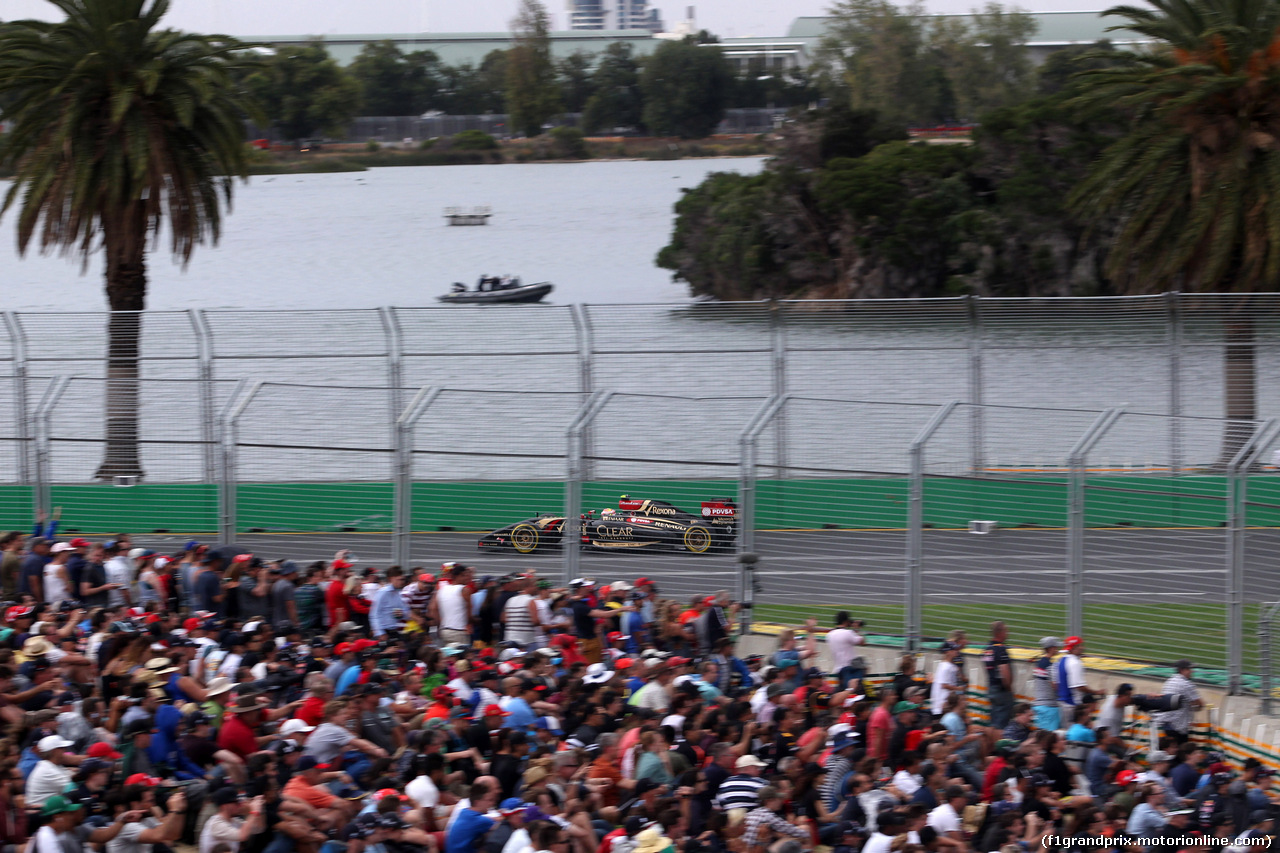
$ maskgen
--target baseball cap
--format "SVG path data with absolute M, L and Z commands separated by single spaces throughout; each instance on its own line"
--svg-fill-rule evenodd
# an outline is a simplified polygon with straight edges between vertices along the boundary
M 1126 786 L 1134 782 L 1137 777 L 1137 773 L 1131 769 L 1125 769 L 1120 771 L 1116 775 L 1116 783 L 1122 786 Z
M 593 578 L 581 577 L 574 579 L 570 582 L 570 586 L 576 588 L 589 588 L 594 586 L 595 582 Z
M 1069 636 L 1064 642 L 1063 647 L 1068 651 L 1072 651 L 1083 643 L 1083 638 L 1076 636 Z
M 614 662 L 614 668 L 620 671 L 632 668 L 634 664 L 633 660 L 629 658 L 620 658 Z
M 112 762 L 97 758 L 88 757 L 83 760 L 78 768 L 78 775 L 82 777 L 86 777 L 92 774 L 112 769 Z
M 64 749 L 72 746 L 73 742 L 57 735 L 47 735 L 37 743 L 37 751 L 42 753 L 49 752 L 58 749 Z
M 211 798 L 214 805 L 219 806 L 226 805 L 237 802 L 239 798 L 238 792 L 233 787 L 223 787 L 214 792 Z
M 892 713 L 896 714 L 905 712 L 918 710 L 921 705 L 903 700 L 898 702 L 894 705 Z
M 816 667 L 811 667 L 806 671 L 805 676 L 806 680 L 814 678 L 821 678 L 823 675 L 822 671 Z
M 747 767 L 762 767 L 766 766 L 765 762 L 754 755 L 748 754 L 737 759 L 735 763 L 735 768 L 739 769 Z
M 487 717 L 494 716 L 499 716 L 503 717 L 510 716 L 510 712 L 503 710 L 498 704 L 488 704 L 483 711 L 483 716 Z
M 114 750 L 111 745 L 103 742 L 99 742 L 91 745 L 86 752 L 86 756 L 93 759 L 98 759 L 114 761 L 122 758 L 122 754 Z
M 647 577 L 641 577 L 636 580 L 634 584 L 635 587 L 650 585 L 654 584 L 653 580 Z
M 504 815 L 511 815 L 524 811 L 526 807 L 524 801 L 520 798 L 516 797 L 512 797 L 503 800 L 499 806 L 499 811 Z
M 60 553 L 73 550 L 74 546 L 67 542 L 57 542 L 50 549 L 51 553 Z
M 1148 756 L 1148 762 L 1151 764 L 1162 762 L 1171 761 L 1173 757 L 1172 755 L 1161 750 L 1153 750 Z
M 154 777 L 144 773 L 134 773 L 125 780 L 125 784 L 128 786 L 140 785 L 148 787 L 154 787 L 160 784 L 161 780 L 159 777 Z
M 1046 636 L 1040 640 L 1039 644 L 1042 649 L 1051 647 L 1060 648 L 1063 646 L 1063 641 L 1059 638 L 1055 636 Z
M 72 548 L 89 547 L 93 544 L 90 541 L 81 537 L 78 537 L 71 539 L 69 543 Z
M 80 808 L 80 804 L 71 802 L 68 798 L 60 795 L 54 795 L 47 799 L 41 809 L 41 815 L 49 817 L 64 813 L 76 811 Z
M 33 616 L 35 607 L 31 606 L 26 606 L 16 605 L 8 608 L 5 612 L 6 621 L 12 621 L 23 618 Z
M 450 712 L 450 717 L 455 719 L 469 717 L 470 713 L 469 709 L 464 706 L 455 706 Z
M 309 732 L 314 730 L 315 726 L 308 725 L 305 721 L 297 718 L 291 718 L 284 723 L 280 730 L 280 734 L 285 736 L 301 732 Z
M 314 755 L 303 755 L 294 766 L 294 771 L 299 773 L 315 769 L 325 769 L 324 765 L 319 762 Z

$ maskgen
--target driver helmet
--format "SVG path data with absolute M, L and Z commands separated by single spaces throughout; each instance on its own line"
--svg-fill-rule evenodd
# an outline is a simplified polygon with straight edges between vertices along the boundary
M 613 516 L 616 512 L 611 508 L 606 508 L 601 510 L 601 516 L 606 517 Z

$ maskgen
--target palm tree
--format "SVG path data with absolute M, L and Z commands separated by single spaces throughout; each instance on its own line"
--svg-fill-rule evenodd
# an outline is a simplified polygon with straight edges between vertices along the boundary
M 91 254 L 104 251 L 107 302 L 111 311 L 108 327 L 105 456 L 95 476 L 142 475 L 138 449 L 138 392 L 141 312 L 145 308 L 147 243 L 158 243 L 161 221 L 167 218 L 171 251 L 186 264 L 196 245 L 219 239 L 222 205 L 231 203 L 232 175 L 246 176 L 247 156 L 242 120 L 250 106 L 231 77 L 246 46 L 226 36 L 201 36 L 158 27 L 169 0 L 50 0 L 66 17 L 59 23 L 24 20 L 0 25 L 0 96 L 7 96 L 11 132 L 0 139 L 0 161 L 13 167 L 15 179 L 0 208 L 0 215 L 18 206 L 18 251 L 24 252 L 34 239 L 41 250 L 81 256 L 86 265 Z
M 1130 292 L 1182 291 L 1252 293 L 1275 290 L 1280 278 L 1280 43 L 1280 3 L 1275 0 L 1149 0 L 1152 9 L 1121 5 L 1104 13 L 1126 19 L 1116 28 L 1138 33 L 1153 43 L 1147 49 L 1127 54 L 1120 65 L 1083 72 L 1084 103 L 1117 107 L 1130 118 L 1128 128 L 1102 155 L 1071 198 L 1076 210 L 1095 220 L 1115 224 L 1117 238 L 1109 255 L 1108 271 L 1118 285 Z M 1254 317 L 1252 300 L 1243 295 L 1224 318 L 1226 415 L 1229 422 L 1222 452 L 1228 461 L 1252 433 L 1255 416 Z

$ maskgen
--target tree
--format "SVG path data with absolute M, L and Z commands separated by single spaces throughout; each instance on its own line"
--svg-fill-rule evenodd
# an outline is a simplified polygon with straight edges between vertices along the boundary
M 556 78 L 556 70 L 551 56 L 550 19 L 545 7 L 539 0 L 522 0 L 518 12 L 511 24 L 513 35 L 513 46 L 508 52 L 506 68 L 506 98 L 509 121 L 513 129 L 529 137 L 541 134 L 544 123 L 562 111 L 560 93 Z
M 308 45 L 280 47 L 245 79 L 245 84 L 263 106 L 268 118 L 287 139 L 301 141 L 318 133 L 339 134 L 355 114 L 359 103 L 360 93 L 357 83 L 330 56 L 318 41 Z
M 219 240 L 223 204 L 231 203 L 233 177 L 247 175 L 247 149 L 242 121 L 252 104 L 235 81 L 234 68 L 243 61 L 245 45 L 222 35 L 202 36 L 159 27 L 169 0 L 50 0 L 67 16 L 59 23 L 22 20 L 0 26 L 0 90 L 11 98 L 7 117 L 13 126 L 0 144 L 0 162 L 12 167 L 16 176 L 0 207 L 0 216 L 16 205 L 18 248 L 23 254 L 33 241 L 43 250 L 78 255 L 85 260 L 100 249 L 105 255 L 106 296 L 111 313 L 108 327 L 105 455 L 95 477 L 142 476 L 138 445 L 140 314 L 147 298 L 146 250 L 158 242 L 161 222 L 167 220 L 170 251 L 187 264 L 196 245 Z
M 480 115 L 503 112 L 505 100 L 507 58 L 508 52 L 503 50 L 493 50 L 486 55 L 478 67 L 466 61 L 456 66 L 443 66 L 440 71 L 441 81 L 439 108 L 452 115 Z
M 1280 278 L 1280 4 L 1273 0 L 1150 0 L 1151 9 L 1123 5 L 1104 13 L 1124 20 L 1123 27 L 1155 42 L 1155 49 L 1123 54 L 1121 65 L 1084 72 L 1084 103 L 1117 105 L 1131 116 L 1126 133 L 1109 146 L 1071 197 L 1075 211 L 1097 223 L 1119 223 L 1107 269 L 1118 287 L 1133 294 L 1165 290 L 1251 292 L 1274 291 Z M 1241 299 L 1237 311 L 1225 318 L 1225 416 L 1231 423 L 1224 438 L 1223 461 L 1231 459 L 1252 433 L 1256 409 L 1254 321 L 1249 300 Z
M 644 99 L 643 122 L 653 134 L 664 136 L 677 136 L 688 139 L 705 137 L 713 133 L 723 117 L 734 83 L 733 73 L 720 48 L 713 46 L 700 46 L 694 41 L 687 39 L 680 41 L 668 41 L 659 46 L 644 64 L 640 79 L 640 88 Z
M 593 58 L 589 53 L 578 51 L 556 62 L 556 68 L 564 111 L 571 113 L 582 113 L 594 90 L 592 67 Z
M 851 109 L 875 109 L 886 122 L 893 124 L 934 124 L 951 118 L 953 100 L 948 79 L 938 56 L 929 50 L 922 18 L 924 7 L 914 3 L 901 10 L 887 0 L 838 0 L 832 8 L 827 31 L 820 48 L 821 57 L 843 84 Z
M 390 40 L 366 44 L 348 70 L 360 90 L 359 115 L 382 116 L 422 115 L 438 97 L 440 60 L 437 54 L 429 50 L 417 51 L 406 55 Z
M 624 42 L 613 42 L 606 48 L 592 76 L 593 93 L 585 105 L 582 123 L 584 131 L 591 133 L 618 127 L 630 128 L 640 126 L 642 119 L 642 97 L 639 86 L 639 65 L 634 56 L 631 44 Z
M 973 120 L 990 110 L 1013 105 L 1026 99 L 1031 93 L 1035 77 L 1025 46 L 1037 30 L 1036 20 L 1030 15 L 1017 9 L 1007 10 L 997 3 L 988 2 L 982 11 L 975 11 L 971 17 L 972 25 L 961 24 L 956 18 L 942 19 L 930 36 L 934 51 L 941 54 L 941 68 L 945 70 L 960 115 Z

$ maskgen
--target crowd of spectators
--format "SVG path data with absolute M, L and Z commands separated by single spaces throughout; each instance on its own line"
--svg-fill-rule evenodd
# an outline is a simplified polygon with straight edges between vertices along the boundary
M 1272 836 L 1278 801 L 1268 766 L 1252 759 L 1239 769 L 1190 738 L 1201 701 L 1189 661 L 1179 661 L 1162 694 L 1138 695 L 1129 684 L 1106 696 L 1087 685 L 1083 639 L 1046 637 L 1026 683 L 1018 683 L 1003 624 L 996 622 L 981 653 L 990 713 L 974 714 L 964 658 L 970 639 L 958 630 L 940 644 L 930 673 L 909 653 L 891 675 L 868 673 L 863 623 L 841 611 L 825 632 L 831 666 L 819 669 L 816 622 L 781 634 L 771 655 L 739 655 L 734 603 L 724 591 L 674 602 L 648 577 L 605 584 L 584 576 L 562 588 L 531 573 L 494 577 L 457 562 L 435 569 L 363 568 L 349 551 L 307 565 L 191 542 L 172 555 L 134 546 L 124 534 L 105 541 L 55 540 L 55 525 L 41 525 L 32 537 L 14 532 L 0 541 L 0 575 L 6 598 L 0 621 L 0 842 L 6 851 L 146 853 L 197 847 L 200 853 L 668 853 L 788 853 L 818 849 L 844 853 L 1028 853 L 1037 848 L 1084 851 L 1094 848 L 1239 850 Z M 1160 749 L 1144 751 L 1127 736 L 1134 707 L 1157 711 Z

